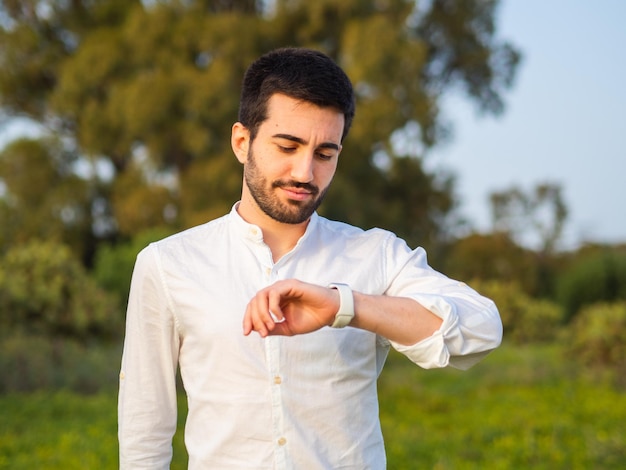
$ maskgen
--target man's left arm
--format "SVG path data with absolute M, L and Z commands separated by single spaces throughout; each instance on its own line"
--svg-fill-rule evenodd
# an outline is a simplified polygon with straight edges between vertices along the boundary
M 464 284 L 453 282 L 457 285 L 450 288 L 449 292 L 441 294 L 414 294 L 409 297 L 381 296 L 369 296 L 354 292 L 355 316 L 350 325 L 371 331 L 388 340 L 395 349 L 423 368 L 438 368 L 450 366 L 466 370 L 500 345 L 502 338 L 502 325 L 498 310 L 492 301 L 480 295 Z
M 472 365 L 500 344 L 502 336 L 502 326 L 498 312 L 492 301 L 481 296 L 464 284 L 444 278 L 449 285 L 447 295 L 421 294 L 409 297 L 386 295 L 369 295 L 353 291 L 354 317 L 348 326 L 370 331 L 388 340 L 395 348 L 417 364 L 425 368 L 452 366 L 464 369 Z M 341 303 L 339 290 L 290 279 L 278 282 L 259 291 L 249 304 L 244 319 L 244 335 L 256 330 L 261 336 L 274 335 L 292 335 L 310 333 L 333 323 Z

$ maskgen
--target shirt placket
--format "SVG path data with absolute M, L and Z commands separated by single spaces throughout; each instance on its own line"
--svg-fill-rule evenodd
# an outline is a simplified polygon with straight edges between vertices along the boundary
M 282 399 L 282 390 L 283 378 L 280 360 L 280 352 L 282 338 L 278 336 L 270 336 L 265 338 L 265 347 L 266 361 L 268 369 L 268 378 L 270 382 L 271 401 L 272 411 L 272 430 L 275 460 L 274 464 L 276 469 L 282 469 L 287 468 L 287 448 L 288 442 L 285 434 L 284 417 Z M 279 279 L 277 265 L 265 266 L 266 285 L 270 285 Z

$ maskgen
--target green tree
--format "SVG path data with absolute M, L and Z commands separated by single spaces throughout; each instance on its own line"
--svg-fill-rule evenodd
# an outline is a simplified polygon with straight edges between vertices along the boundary
M 414 244 L 433 244 L 444 234 L 446 217 L 455 209 L 454 180 L 448 175 L 429 175 L 422 164 L 428 150 L 445 136 L 445 126 L 439 110 L 440 97 L 452 88 L 462 88 L 481 109 L 495 114 L 503 110 L 502 94 L 511 85 L 520 55 L 513 47 L 497 38 L 495 24 L 498 1 L 477 0 L 416 2 L 412 0 L 327 0 L 223 1 L 144 1 L 111 0 L 59 2 L 1 0 L 0 5 L 0 39 L 4 47 L 0 59 L 0 107 L 9 115 L 27 116 L 74 143 L 76 157 L 108 162 L 112 177 L 107 185 L 96 185 L 90 196 L 100 233 L 130 235 L 151 225 L 168 224 L 174 228 L 189 226 L 226 210 L 238 196 L 242 177 L 229 145 L 230 126 L 236 119 L 240 81 L 247 66 L 258 55 L 274 47 L 289 45 L 315 47 L 331 55 L 344 67 L 355 83 L 359 111 L 342 159 L 340 173 L 323 209 L 329 217 L 342 218 L 365 227 L 377 225 L 396 230 Z
M 13 142 L 0 152 L 0 230 L 0 253 L 12 243 L 24 242 L 33 237 L 56 240 L 72 245 L 81 252 L 85 241 L 82 234 L 90 232 L 91 218 L 89 206 L 89 186 L 86 180 L 77 176 L 74 170 L 75 158 L 73 152 L 68 152 L 58 140 L 52 139 L 36 140 L 22 139 Z
M 532 190 L 526 191 L 516 186 L 502 191 L 492 193 L 490 197 L 491 204 L 493 229 L 495 233 L 501 233 L 505 234 L 521 246 L 533 247 L 534 255 L 535 274 L 533 282 L 534 288 L 528 292 L 535 296 L 554 298 L 556 289 L 556 274 L 559 269 L 558 250 L 566 220 L 568 215 L 568 210 L 563 197 L 561 186 L 557 183 L 539 183 Z
M 521 244 L 529 237 L 538 244 L 539 252 L 548 255 L 554 253 L 560 240 L 568 213 L 560 185 L 553 183 L 542 183 L 535 186 L 533 190 L 526 192 L 518 187 L 514 186 L 509 189 L 492 193 L 490 197 L 491 203 L 493 227 L 495 232 L 501 232 L 506 233 Z
M 445 258 L 444 271 L 453 278 L 462 279 L 475 279 L 483 281 L 495 280 L 506 283 L 516 283 L 526 295 L 534 295 L 537 290 L 536 281 L 536 257 L 534 253 L 516 244 L 508 235 L 503 233 L 483 234 L 474 233 L 455 241 L 448 249 Z

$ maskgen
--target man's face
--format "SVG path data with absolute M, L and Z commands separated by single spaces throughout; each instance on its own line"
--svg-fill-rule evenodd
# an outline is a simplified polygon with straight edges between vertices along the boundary
M 341 139 L 344 122 L 344 115 L 333 108 L 320 108 L 310 103 L 299 101 L 281 94 L 276 94 L 271 97 L 268 103 L 268 117 L 259 127 L 256 137 L 250 144 L 244 166 L 244 200 L 247 192 L 264 214 L 276 221 L 289 224 L 299 224 L 307 221 L 321 203 L 327 191 L 336 169 L 338 156 L 341 149 Z

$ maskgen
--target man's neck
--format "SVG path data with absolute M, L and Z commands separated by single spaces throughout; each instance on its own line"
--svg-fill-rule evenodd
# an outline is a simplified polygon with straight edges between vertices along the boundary
M 258 226 L 263 231 L 263 239 L 265 243 L 271 250 L 273 261 L 276 262 L 294 248 L 300 238 L 304 235 L 310 219 L 298 224 L 288 224 L 277 221 L 266 214 L 255 204 L 250 201 L 243 198 L 237 209 L 240 216 L 247 222 Z

